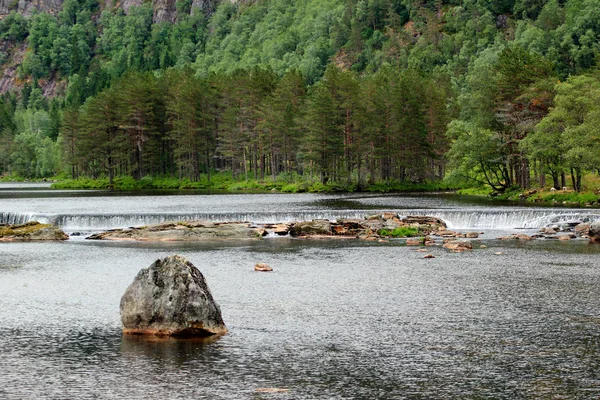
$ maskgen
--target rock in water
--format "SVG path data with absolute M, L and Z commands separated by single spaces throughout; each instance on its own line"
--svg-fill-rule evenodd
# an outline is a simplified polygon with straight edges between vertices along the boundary
M 274 270 L 268 264 L 264 263 L 259 263 L 255 265 L 254 269 L 255 271 L 264 272 L 271 272 Z
M 174 255 L 155 262 L 149 267 L 140 271 L 121 299 L 120 307 L 123 332 L 127 334 L 141 334 L 179 336 L 202 336 L 221 335 L 226 333 L 227 329 L 222 319 L 220 308 L 214 300 L 202 274 L 198 269 L 183 257 Z
M 600 221 L 598 222 L 594 222 L 590 225 L 588 234 L 590 241 L 590 243 L 600 243 Z

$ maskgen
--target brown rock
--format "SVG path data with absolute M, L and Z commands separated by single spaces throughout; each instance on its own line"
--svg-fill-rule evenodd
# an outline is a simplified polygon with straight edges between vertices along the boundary
M 533 237 L 523 234 L 514 234 L 510 236 L 503 236 L 497 238 L 500 240 L 514 240 L 529 241 L 534 239 Z
M 436 257 L 432 254 L 427 254 L 423 257 L 426 259 L 432 259 Z
M 385 220 L 392 220 L 397 218 L 398 216 L 398 214 L 397 213 L 389 212 L 385 212 L 382 214 L 382 218 Z
M 587 235 L 590 233 L 589 232 L 591 224 L 587 223 L 581 223 L 581 224 L 576 225 L 574 229 L 576 234 L 581 235 L 579 236 Z
M 260 272 L 272 272 L 273 270 L 268 264 L 264 263 L 258 263 L 254 266 L 254 270 Z
M 344 235 L 348 233 L 348 229 L 346 228 L 342 225 L 333 225 L 332 227 L 332 231 L 337 235 Z
M 406 245 L 409 246 L 419 246 L 424 244 L 424 239 L 422 238 L 408 238 L 406 241 Z
M 290 228 L 290 224 L 273 224 L 269 225 L 264 226 L 268 231 L 273 233 L 279 236 L 285 236 L 289 234 Z
M 450 250 L 458 250 L 456 251 L 471 250 L 472 248 L 472 243 L 469 241 L 460 240 L 456 240 L 454 241 L 450 241 L 444 244 L 443 247 Z
M 445 222 L 440 219 L 435 217 L 425 216 L 407 216 L 404 218 L 402 218 L 402 222 L 406 224 L 432 225 L 436 225 L 442 227 L 446 227 Z
M 466 238 L 477 238 L 479 237 L 479 233 L 477 232 L 467 232 L 466 234 Z

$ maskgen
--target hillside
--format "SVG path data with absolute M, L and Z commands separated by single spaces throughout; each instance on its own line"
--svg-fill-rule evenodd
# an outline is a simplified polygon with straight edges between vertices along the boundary
M 385 0 L 261 0 L 248 2 L 180 0 L 105 2 L 90 0 L 0 2 L 1 71 L 0 90 L 5 93 L 0 120 L 2 127 L 0 172 L 30 177 L 49 176 L 68 171 L 73 175 L 187 176 L 196 181 L 202 172 L 223 171 L 259 178 L 280 173 L 319 176 L 323 182 L 410 181 L 438 179 L 444 176 L 464 181 L 484 182 L 501 191 L 516 184 L 525 188 L 536 182 L 543 185 L 547 175 L 559 186 L 571 174 L 574 187 L 582 173 L 594 169 L 595 155 L 582 150 L 596 145 L 595 133 L 580 134 L 582 124 L 597 114 L 593 102 L 581 109 L 581 120 L 566 121 L 549 112 L 562 102 L 554 96 L 570 90 L 579 76 L 589 80 L 587 97 L 595 95 L 600 34 L 600 5 L 595 0 L 447 0 L 441 1 Z M 96 168 L 74 153 L 86 151 L 82 147 L 66 153 L 63 140 L 71 134 L 66 117 L 72 109 L 81 118 L 100 94 L 113 89 L 117 98 L 127 90 L 124 74 L 158 97 L 146 106 L 130 97 L 121 99 L 115 117 L 115 128 L 124 138 L 117 163 L 107 168 L 106 161 L 96 160 Z M 199 87 L 198 92 L 184 94 L 197 105 L 209 93 L 206 104 L 194 112 L 194 124 L 201 121 L 213 127 L 182 132 L 175 122 L 185 118 L 175 105 L 183 93 L 174 93 L 169 79 L 189 79 Z M 133 115 L 121 104 L 134 102 L 133 108 L 153 109 L 143 118 L 137 113 L 138 129 L 127 129 Z M 188 135 L 197 143 L 183 157 L 176 138 Z M 552 148 L 562 148 L 558 158 L 543 150 L 552 136 Z M 316 138 L 330 137 L 329 142 L 315 143 Z M 29 143 L 23 151 L 20 140 Z

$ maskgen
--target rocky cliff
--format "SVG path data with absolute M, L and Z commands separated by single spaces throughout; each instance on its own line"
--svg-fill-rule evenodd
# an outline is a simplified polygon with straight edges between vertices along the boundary
M 9 14 L 13 10 L 24 15 L 29 16 L 36 10 L 56 14 L 61 10 L 62 6 L 63 0 L 0 0 L 0 18 L 5 15 Z M 176 17 L 176 0 L 153 0 L 154 18 L 154 22 L 174 22 Z M 123 0 L 119 1 L 107 0 L 100 0 L 102 8 L 117 6 L 123 8 L 126 12 L 133 6 L 139 6 L 143 4 L 145 0 Z M 224 0 L 193 0 L 191 9 L 198 9 L 208 15 L 213 11 L 218 3 Z M 229 1 L 236 2 L 234 0 Z
M 36 10 L 55 14 L 61 11 L 63 0 L 0 0 L 0 17 L 8 14 L 13 10 L 24 15 L 29 16 Z

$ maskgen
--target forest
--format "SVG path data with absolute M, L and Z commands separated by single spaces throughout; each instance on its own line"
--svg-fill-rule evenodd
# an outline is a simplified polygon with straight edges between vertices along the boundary
M 583 190 L 582 177 L 600 172 L 600 4 L 595 0 L 329 0 L 220 2 L 209 15 L 192 7 L 190 0 L 177 1 L 174 22 L 155 22 L 152 2 L 128 9 L 109 8 L 95 0 L 65 0 L 59 13 L 35 12 L 29 17 L 13 11 L 0 20 L 0 61 L 4 76 L 15 75 L 0 99 L 0 175 L 7 179 L 103 179 L 110 188 L 118 178 L 144 182 L 162 179 L 208 184 L 224 174 L 234 181 L 308 182 L 348 191 L 407 183 L 442 182 L 458 187 L 484 185 L 499 193 L 515 188 L 572 186 L 575 191 Z

